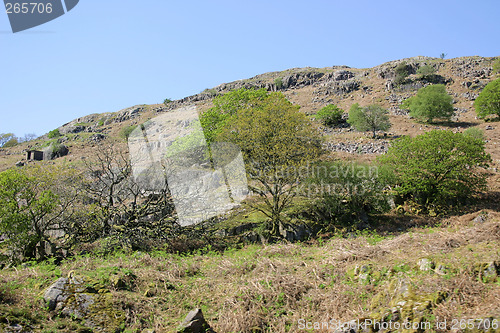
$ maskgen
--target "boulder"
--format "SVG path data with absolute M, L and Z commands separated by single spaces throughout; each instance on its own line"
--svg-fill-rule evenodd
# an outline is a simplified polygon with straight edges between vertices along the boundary
M 54 311 L 61 315 L 71 317 L 80 320 L 87 326 L 95 329 L 101 332 L 114 332 L 118 330 L 125 320 L 125 316 L 124 312 L 115 308 L 111 293 L 107 290 L 102 288 L 100 284 L 84 277 L 76 276 L 71 272 L 67 278 L 61 277 L 45 290 L 43 294 L 43 300 L 50 311 Z
M 182 322 L 177 331 L 179 333 L 215 333 L 211 328 L 204 318 L 203 314 L 201 309 L 197 308 L 189 312 L 184 321 Z

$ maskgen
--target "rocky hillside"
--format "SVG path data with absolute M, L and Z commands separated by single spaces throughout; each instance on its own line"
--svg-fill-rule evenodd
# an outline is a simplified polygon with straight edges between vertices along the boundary
M 283 71 L 266 73 L 247 79 L 228 83 L 224 83 L 195 95 L 173 101 L 167 105 L 137 105 L 113 113 L 91 114 L 74 120 L 57 128 L 62 136 L 56 140 L 68 146 L 71 153 L 63 159 L 72 160 L 87 155 L 91 155 L 95 143 L 107 137 L 118 137 L 122 128 L 140 123 L 161 113 L 180 107 L 195 104 L 201 111 L 210 108 L 212 98 L 237 88 L 264 88 L 270 91 L 281 91 L 294 103 L 300 105 L 303 112 L 313 114 L 326 105 L 332 103 L 337 105 L 347 111 L 354 102 L 363 105 L 374 103 L 380 104 L 390 110 L 392 126 L 388 138 L 405 134 L 416 135 L 437 126 L 417 124 L 408 117 L 407 111 L 400 108 L 400 102 L 415 94 L 418 89 L 430 83 L 422 79 L 416 74 L 419 68 L 426 65 L 431 66 L 437 71 L 432 82 L 446 84 L 448 92 L 453 96 L 456 113 L 455 124 L 451 126 L 454 130 L 460 131 L 468 127 L 477 126 L 485 130 L 487 139 L 487 149 L 497 164 L 500 157 L 499 147 L 500 135 L 495 123 L 489 124 L 477 119 L 473 107 L 473 102 L 485 85 L 493 79 L 492 64 L 496 59 L 475 56 L 450 59 L 443 59 L 418 56 L 389 62 L 372 68 L 358 69 L 345 66 L 338 66 L 322 68 L 296 68 Z M 327 139 L 326 147 L 332 151 L 348 153 L 358 153 L 370 155 L 385 152 L 391 141 L 385 140 L 371 140 L 363 133 L 356 133 L 348 127 L 336 129 L 323 129 Z M 37 140 L 16 146 L 10 149 L 0 149 L 0 171 L 8 168 L 24 158 L 26 149 L 40 148 L 49 144 L 47 134 Z M 397 66 L 405 62 L 409 76 L 406 83 L 399 85 L 395 84 Z

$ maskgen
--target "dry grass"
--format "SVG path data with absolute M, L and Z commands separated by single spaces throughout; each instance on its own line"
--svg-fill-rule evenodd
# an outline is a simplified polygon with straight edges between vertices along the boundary
M 500 213 L 488 212 L 488 221 L 477 224 L 471 221 L 479 212 L 459 218 L 444 219 L 441 227 L 427 228 L 416 227 L 398 236 L 382 238 L 374 234 L 357 235 L 350 238 L 334 238 L 311 244 L 250 245 L 242 249 L 231 249 L 222 254 L 214 252 L 182 256 L 163 253 L 120 253 L 104 258 L 95 258 L 86 256 L 69 259 L 58 266 L 47 264 L 6 269 L 0 272 L 2 305 L 38 314 L 36 318 L 25 319 L 41 332 L 41 327 L 70 327 L 71 320 L 58 318 L 41 308 L 38 298 L 42 290 L 47 287 L 60 275 L 65 276 L 71 271 L 98 281 L 111 290 L 117 306 L 127 315 L 126 332 L 138 332 L 146 328 L 152 328 L 159 332 L 172 332 L 188 311 L 195 307 L 201 307 L 207 319 L 217 332 L 297 332 L 299 320 L 326 322 L 332 319 L 346 321 L 367 316 L 382 309 L 372 309 L 372 299 L 388 288 L 391 281 L 409 280 L 419 294 L 428 294 L 444 290 L 449 296 L 432 310 L 432 314 L 440 318 L 473 318 L 500 317 L 500 283 L 486 283 L 478 279 L 473 266 L 478 262 L 500 261 Z M 360 282 L 352 272 L 364 264 L 374 272 L 395 271 L 367 284 Z M 110 275 L 132 272 L 135 278 L 129 290 L 118 290 L 110 285 Z M 440 274 L 419 271 L 417 264 L 420 258 L 428 258 L 447 267 L 449 274 Z

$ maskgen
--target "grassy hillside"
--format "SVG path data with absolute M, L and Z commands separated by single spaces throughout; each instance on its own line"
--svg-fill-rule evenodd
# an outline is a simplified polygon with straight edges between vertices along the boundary
M 485 85 L 497 77 L 491 69 L 496 58 L 469 57 L 450 59 L 415 57 L 389 62 L 373 68 L 358 69 L 341 66 L 322 68 L 302 68 L 262 74 L 249 79 L 224 84 L 167 104 L 139 105 L 112 113 L 87 115 L 58 127 L 59 136 L 48 135 L 8 148 L 0 148 L 0 172 L 15 167 L 16 163 L 84 168 L 87 161 L 98 154 L 102 143 L 113 142 L 118 151 L 127 149 L 126 135 L 137 125 L 173 109 L 194 104 L 201 113 L 212 107 L 213 98 L 239 88 L 264 88 L 270 91 L 280 91 L 303 112 L 311 117 L 324 106 L 335 103 L 346 112 L 356 102 L 362 106 L 377 103 L 390 111 L 391 130 L 379 138 L 371 138 L 371 133 L 357 132 L 348 126 L 328 128 L 313 120 L 323 136 L 328 158 L 370 163 L 402 135 L 413 137 L 434 129 L 450 129 L 457 133 L 475 126 L 484 131 L 486 151 L 492 158 L 487 174 L 488 189 L 467 205 L 445 213 L 429 214 L 397 203 L 389 213 L 374 214 L 368 225 L 341 227 L 319 228 L 311 214 L 312 200 L 297 197 L 283 213 L 291 220 L 319 230 L 318 234 L 295 242 L 283 240 L 273 243 L 259 236 L 260 226 L 267 219 L 264 215 L 243 205 L 211 224 L 149 247 L 155 250 L 134 250 L 110 237 L 77 244 L 54 258 L 17 264 L 0 263 L 0 328 L 7 332 L 174 332 L 190 310 L 201 307 L 208 323 L 217 332 L 383 332 L 374 325 L 336 331 L 337 324 L 350 322 L 394 325 L 385 332 L 500 332 L 500 274 L 500 122 L 477 119 L 472 103 Z M 401 106 L 401 102 L 415 94 L 419 88 L 429 83 L 417 71 L 424 66 L 433 66 L 433 83 L 445 83 L 447 92 L 452 96 L 456 115 L 452 122 L 416 123 Z M 25 161 L 25 150 L 42 149 L 61 143 L 69 148 L 69 155 L 49 161 Z M 397 77 L 397 66 L 405 66 L 408 76 L 402 80 Z M 417 323 L 421 327 L 405 330 L 400 328 L 408 322 Z M 5 249 L 0 246 L 0 254 L 6 255 Z

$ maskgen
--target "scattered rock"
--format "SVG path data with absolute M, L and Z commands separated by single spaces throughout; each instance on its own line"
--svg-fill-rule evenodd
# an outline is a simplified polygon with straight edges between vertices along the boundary
M 418 260 L 418 265 L 420 270 L 423 271 L 428 271 L 434 269 L 435 265 L 430 259 L 425 258 Z
M 83 277 L 79 277 L 70 273 L 67 278 L 62 277 L 53 283 L 43 294 L 43 301 L 47 304 L 50 311 L 55 311 L 60 314 L 82 320 L 86 326 L 94 328 L 100 328 L 102 332 L 114 332 L 121 326 L 125 319 L 125 315 L 122 311 L 115 308 L 111 293 L 99 284 Z
M 17 167 L 22 167 L 26 164 L 22 161 L 19 161 L 14 165 Z
M 105 139 L 106 137 L 105 135 L 100 133 L 95 133 L 97 134 L 94 134 L 88 139 L 89 141 L 97 143 Z
M 489 125 L 485 127 L 485 130 L 491 130 L 495 129 L 493 126 Z
M 364 144 L 358 143 L 347 143 L 341 142 L 337 143 L 331 142 L 326 142 L 324 145 L 325 149 L 336 152 L 345 152 L 355 154 L 355 153 L 360 154 L 383 154 L 387 152 L 389 147 L 389 141 L 382 141 L 380 142 L 372 142 Z
M 479 214 L 475 219 L 474 217 L 473 222 L 476 223 L 484 223 L 487 219 L 487 215 L 485 214 Z
M 204 318 L 203 314 L 201 309 L 197 308 L 189 312 L 185 319 L 180 326 L 177 331 L 179 333 L 215 333 L 211 328 Z

